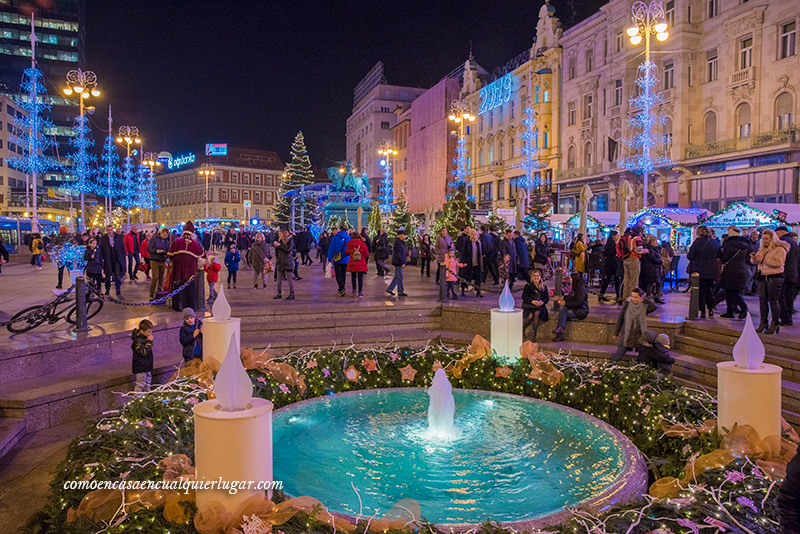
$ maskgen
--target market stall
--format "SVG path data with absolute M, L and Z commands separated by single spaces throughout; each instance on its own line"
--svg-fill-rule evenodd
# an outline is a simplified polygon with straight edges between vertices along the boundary
M 586 234 L 588 239 L 599 239 L 607 237 L 611 230 L 615 229 L 618 225 L 620 217 L 620 212 L 596 211 L 587 211 L 587 217 Z M 566 222 L 566 227 L 572 237 L 578 233 L 580 221 L 580 211 L 570 217 Z
M 745 234 L 753 230 L 768 228 L 774 229 L 778 226 L 800 226 L 800 205 L 777 203 L 735 202 L 723 209 L 705 218 L 700 222 L 710 229 L 715 230 L 718 235 L 730 226 L 736 226 Z

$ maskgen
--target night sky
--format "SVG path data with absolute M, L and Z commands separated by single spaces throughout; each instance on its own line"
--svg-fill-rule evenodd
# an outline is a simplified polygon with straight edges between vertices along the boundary
M 296 131 L 302 128 L 313 165 L 326 165 L 345 156 L 345 123 L 353 107 L 352 92 L 358 82 L 378 60 L 383 61 L 388 83 L 428 88 L 467 59 L 471 40 L 476 61 L 490 72 L 532 45 L 538 13 L 544 0 L 445 1 L 411 2 L 232 0 L 125 0 L 86 0 L 86 68 L 96 72 L 104 95 L 97 103 L 96 124 L 106 126 L 107 104 L 112 104 L 115 127 L 129 123 L 139 127 L 146 151 L 201 152 L 206 142 L 226 142 L 232 146 L 275 150 L 286 160 Z M 576 9 L 577 18 L 585 17 L 605 2 L 598 0 L 582 1 Z M 572 11 L 567 0 L 553 0 L 558 15 L 567 25 Z

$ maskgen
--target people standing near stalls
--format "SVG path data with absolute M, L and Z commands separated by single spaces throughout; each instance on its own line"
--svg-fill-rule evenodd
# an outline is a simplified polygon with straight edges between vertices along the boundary
M 461 297 L 466 296 L 465 291 L 468 285 L 472 284 L 476 291 L 477 298 L 483 298 L 481 291 L 481 281 L 483 269 L 483 257 L 482 248 L 478 233 L 474 230 L 470 228 L 469 237 L 469 241 L 464 245 L 459 257 L 460 266 L 459 275 L 461 279 Z
M 757 265 L 757 276 L 759 283 L 760 324 L 756 331 L 760 333 L 774 334 L 779 332 L 781 312 L 780 297 L 782 290 L 786 258 L 790 247 L 788 243 L 777 238 L 776 233 L 769 229 L 765 229 L 762 234 L 760 247 L 756 253 L 751 253 L 751 262 Z M 772 323 L 768 322 L 770 309 L 772 313 Z
M 646 251 L 641 258 L 641 265 L 640 286 L 645 289 L 646 294 L 651 296 L 655 302 L 662 304 L 665 302 L 661 299 L 661 295 L 663 284 L 663 260 L 661 256 L 661 249 L 655 235 L 648 234 L 646 238 Z
M 517 257 L 517 278 L 521 280 L 525 280 L 526 282 L 530 282 L 530 257 L 527 242 L 519 230 L 514 231 L 514 240 Z
M 795 240 L 789 233 L 787 226 L 780 226 L 776 228 L 775 233 L 778 238 L 789 245 L 786 257 L 784 269 L 784 277 L 780 300 L 781 308 L 781 325 L 786 326 L 793 326 L 794 301 L 797 291 L 796 291 L 798 280 L 798 268 L 800 264 L 800 248 Z
M 603 302 L 609 300 L 605 297 L 605 293 L 609 285 L 613 280 L 617 301 L 621 301 L 622 290 L 621 277 L 619 274 L 621 267 L 620 261 L 617 256 L 617 245 L 620 240 L 619 232 L 613 229 L 610 233 L 603 250 L 603 256 L 602 279 L 598 299 Z
M 423 234 L 420 240 L 419 249 L 419 257 L 421 268 L 421 276 L 424 276 L 427 268 L 427 277 L 430 277 L 431 249 L 430 236 L 427 234 Z
M 296 261 L 292 256 L 295 246 L 292 236 L 287 228 L 282 228 L 279 232 L 279 238 L 274 242 L 276 261 L 275 268 L 277 275 L 277 293 L 274 299 L 282 299 L 282 283 L 284 279 L 288 279 L 290 293 L 285 300 L 295 300 L 293 273 Z
M 547 307 L 549 300 L 549 291 L 543 280 L 540 270 L 536 269 L 531 276 L 531 281 L 525 285 L 522 296 L 523 306 L 523 334 L 530 325 L 532 334 L 525 339 L 536 343 L 538 333 L 538 329 L 541 323 L 548 321 L 549 317 Z
M 150 300 L 154 300 L 157 291 L 163 285 L 166 268 L 167 253 L 170 247 L 169 232 L 167 228 L 162 228 L 148 241 L 147 250 L 150 257 L 151 273 L 150 295 Z
M 641 238 L 640 239 L 641 230 L 639 226 L 626 229 L 625 234 L 620 240 L 617 245 L 617 257 L 622 261 L 624 274 L 622 299 L 625 300 L 629 297 L 633 289 L 638 286 L 641 266 L 640 257 L 645 253 Z
M 733 318 L 738 315 L 738 319 L 746 319 L 748 308 L 741 293 L 745 289 L 749 275 L 749 269 L 747 263 L 751 251 L 749 239 L 741 236 L 741 232 L 736 226 L 730 226 L 727 231 L 727 236 L 720 250 L 721 271 L 720 278 L 720 287 L 724 290 L 727 310 L 721 317 L 726 318 Z
M 106 227 L 106 234 L 101 237 L 100 242 L 100 247 L 103 260 L 103 266 L 105 278 L 105 295 L 109 295 L 112 277 L 113 277 L 117 296 L 121 296 L 121 283 L 125 270 L 125 261 L 126 255 L 123 237 L 120 233 L 115 232 L 113 226 L 110 225 Z
M 748 254 L 747 261 L 749 276 L 745 288 L 745 295 L 758 295 L 758 282 L 755 276 L 758 267 L 750 261 L 750 254 Z M 748 243 L 750 253 L 756 253 L 760 244 L 760 235 L 758 231 L 754 230 L 750 232 Z
M 247 263 L 247 256 L 252 242 L 250 238 L 247 233 L 243 230 L 238 237 L 236 244 L 241 256 L 245 259 L 246 266 L 250 264 Z
M 248 263 L 252 266 L 254 271 L 253 282 L 253 288 L 257 290 L 260 281 L 263 289 L 267 289 L 267 274 L 266 270 L 267 262 L 271 257 L 270 248 L 262 232 L 258 232 L 252 245 L 248 253 Z
M 584 237 L 582 233 L 578 233 L 570 248 L 570 255 L 573 260 L 573 271 L 584 274 L 585 278 L 587 271 L 587 262 L 586 253 L 588 249 L 587 245 L 584 242 Z
M 301 257 L 301 264 L 304 266 L 313 264 L 309 254 L 311 249 L 311 245 L 313 241 L 313 237 L 310 231 L 305 226 L 297 235 L 295 240 L 297 252 L 299 252 Z
M 405 242 L 406 237 L 405 228 L 401 226 L 397 232 L 392 251 L 392 264 L 394 267 L 394 275 L 392 281 L 385 291 L 390 295 L 394 296 L 393 290 L 397 287 L 398 291 L 397 295 L 402 297 L 409 296 L 404 292 L 403 275 L 404 268 L 406 264 L 407 250 Z
M 137 280 L 138 265 L 140 261 L 140 249 L 141 241 L 136 226 L 132 226 L 129 232 L 124 237 L 124 245 L 127 258 L 127 264 L 129 279 L 132 280 Z
M 318 242 L 317 253 L 321 263 L 323 272 L 325 272 L 327 267 L 328 262 L 327 257 L 328 249 L 330 242 L 330 238 L 328 233 L 325 229 L 320 235 Z
M 718 260 L 721 244 L 711 236 L 710 232 L 704 224 L 696 228 L 696 237 L 688 251 L 687 258 L 690 262 L 690 272 L 699 274 L 699 302 L 700 318 L 706 318 L 706 312 L 709 317 L 713 317 L 714 312 L 713 295 L 713 287 L 719 275 L 719 265 Z
M 546 268 L 550 261 L 551 251 L 547 241 L 547 234 L 541 233 L 535 243 L 534 248 L 534 257 L 533 261 L 535 269 L 542 271 Z
M 486 282 L 490 274 L 494 280 L 493 285 L 497 285 L 499 282 L 499 275 L 497 261 L 497 250 L 495 246 L 493 237 L 489 231 L 488 226 L 484 225 L 481 228 L 480 239 L 484 257 L 483 258 L 483 263 L 484 269 L 482 275 L 482 282 Z
M 198 260 L 205 255 L 202 246 L 195 240 L 194 225 L 189 220 L 185 225 L 181 236 L 173 241 L 168 252 L 172 264 L 171 283 L 171 291 L 175 290 L 197 275 L 198 265 Z M 196 302 L 196 281 L 194 281 L 177 294 L 172 297 L 172 305 L 174 310 L 181 311 L 185 308 L 193 306 Z

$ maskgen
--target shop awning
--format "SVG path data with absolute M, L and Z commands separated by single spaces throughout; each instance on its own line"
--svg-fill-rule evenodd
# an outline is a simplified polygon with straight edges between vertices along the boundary
M 698 222 L 709 215 L 708 210 L 697 208 L 667 208 L 649 207 L 640 210 L 631 215 L 627 222 L 627 226 L 631 227 L 640 223 L 645 226 L 672 227 L 672 228 L 697 226 Z
M 726 228 L 732 225 L 740 228 L 775 227 L 785 223 L 773 214 L 773 209 L 787 213 L 786 224 L 792 224 L 791 219 L 799 220 L 797 205 L 783 204 L 736 202 L 701 221 L 704 225 L 715 228 Z M 792 212 L 784 211 L 781 207 Z
M 618 225 L 620 216 L 620 212 L 596 211 L 587 211 L 587 228 L 601 228 L 614 227 Z M 580 211 L 570 217 L 566 223 L 570 228 L 578 229 L 580 222 Z

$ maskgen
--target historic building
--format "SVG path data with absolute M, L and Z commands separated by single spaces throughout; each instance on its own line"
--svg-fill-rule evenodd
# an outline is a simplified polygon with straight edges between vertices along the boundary
M 276 152 L 270 151 L 229 148 L 228 156 L 214 158 L 213 163 L 215 174 L 208 179 L 208 212 L 210 218 L 236 219 L 257 218 L 270 223 L 284 166 Z M 155 219 L 170 225 L 189 220 L 204 219 L 206 214 L 205 184 L 206 178 L 198 172 L 200 165 L 198 160 L 196 164 L 160 174 L 156 176 L 160 206 Z
M 735 0 L 666 0 L 663 4 L 670 37 L 665 42 L 651 40 L 651 56 L 656 65 L 664 103 L 661 110 L 667 118 L 660 128 L 661 147 L 674 161 L 673 168 L 650 176 L 648 206 L 702 207 L 714 211 L 738 200 L 770 202 L 797 202 L 800 140 L 794 127 L 800 71 L 796 38 L 800 15 L 798 2 L 762 2 Z M 643 60 L 644 45 L 632 46 L 624 30 L 632 25 L 629 0 L 613 0 L 592 16 L 564 32 L 561 42 L 564 58 L 562 108 L 564 117 L 561 142 L 564 153 L 556 180 L 559 213 L 577 212 L 580 188 L 589 183 L 595 196 L 589 209 L 617 210 L 617 187 L 622 179 L 631 180 L 635 193 L 632 209 L 643 206 L 642 178 L 621 169 L 621 160 L 631 154 L 624 141 L 631 137 L 629 118 L 640 111 L 631 108 L 638 66 Z

